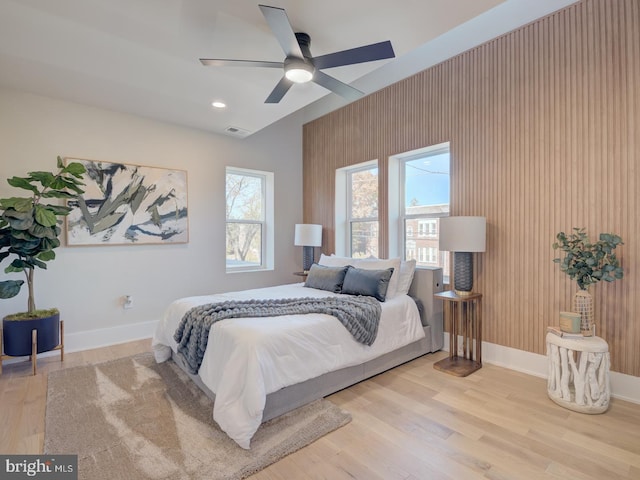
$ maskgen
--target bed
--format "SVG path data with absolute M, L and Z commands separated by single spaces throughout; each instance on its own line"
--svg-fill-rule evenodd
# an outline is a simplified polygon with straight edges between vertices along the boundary
M 427 353 L 438 351 L 443 347 L 442 307 L 433 298 L 433 294 L 442 290 L 442 269 L 415 269 L 407 285 L 408 295 L 399 290 L 400 266 L 406 268 L 407 263 L 394 260 L 396 276 L 395 293 L 380 303 L 382 311 L 375 341 L 369 346 L 359 343 L 335 317 L 322 313 L 255 318 L 235 318 L 213 323 L 208 334 L 208 345 L 197 374 L 188 374 L 214 400 L 213 418 L 224 432 L 243 448 L 248 449 L 253 435 L 261 423 Z M 183 355 L 178 354 L 178 343 L 173 336 L 185 314 L 198 306 L 223 302 L 262 299 L 348 297 L 344 293 L 314 288 L 298 283 L 229 293 L 178 299 L 168 307 L 156 330 L 152 344 L 158 363 L 172 358 L 185 372 L 190 369 Z M 368 264 L 358 263 L 358 267 L 382 272 L 390 262 L 381 260 Z M 321 259 L 328 268 L 345 260 L 332 259 L 323 255 Z

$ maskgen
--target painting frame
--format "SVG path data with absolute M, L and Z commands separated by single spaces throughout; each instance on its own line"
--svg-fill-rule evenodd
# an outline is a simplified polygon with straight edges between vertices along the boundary
M 189 240 L 188 197 L 188 182 L 186 170 L 116 162 L 64 157 L 64 163 L 79 162 L 88 170 L 83 176 L 85 193 L 66 202 L 72 210 L 65 219 L 65 230 L 66 246 L 149 245 L 186 244 Z

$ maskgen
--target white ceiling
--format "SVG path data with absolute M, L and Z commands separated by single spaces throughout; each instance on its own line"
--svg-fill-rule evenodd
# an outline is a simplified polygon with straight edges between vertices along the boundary
M 223 134 L 230 125 L 253 133 L 323 97 L 339 106 L 346 101 L 315 84 L 294 85 L 279 104 L 263 104 L 283 73 L 276 68 L 202 67 L 198 58 L 229 58 L 276 61 L 284 61 L 284 55 L 258 7 L 258 0 L 0 0 L 0 86 L 129 113 Z M 499 33 L 570 3 L 575 0 L 261 0 L 265 4 L 284 8 L 295 31 L 302 31 L 311 35 L 311 52 L 315 56 L 387 40 L 391 41 L 396 54 L 395 59 L 329 69 L 325 72 L 368 93 L 423 68 L 414 58 L 439 36 L 440 42 L 468 26 L 489 25 Z M 211 107 L 212 100 L 222 100 L 229 106 L 222 111 Z

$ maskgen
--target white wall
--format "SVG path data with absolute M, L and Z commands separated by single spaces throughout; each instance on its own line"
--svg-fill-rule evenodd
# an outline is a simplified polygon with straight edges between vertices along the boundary
M 239 139 L 193 130 L 129 115 L 13 91 L 0 89 L 0 196 L 22 195 L 6 183 L 6 178 L 25 175 L 30 170 L 55 170 L 57 155 L 70 157 L 183 169 L 188 171 L 189 243 L 182 245 L 67 247 L 57 248 L 57 259 L 50 263 L 48 270 L 36 270 L 36 300 L 38 308 L 58 307 L 65 322 L 66 332 L 79 338 L 114 327 L 118 333 L 110 341 L 126 340 L 127 331 L 140 332 L 140 325 L 152 325 L 171 301 L 180 297 L 300 281 L 290 273 L 301 269 L 301 251 L 293 245 L 294 224 L 302 221 L 301 181 L 302 177 L 302 125 L 293 115 L 246 139 Z M 275 271 L 266 272 L 225 274 L 225 238 L 224 169 L 228 165 L 275 172 Z M 26 310 L 26 286 L 17 298 L 0 301 L 0 316 Z M 123 310 L 120 298 L 126 294 L 134 296 L 134 309 Z M 2 269 L 10 262 L 5 259 Z

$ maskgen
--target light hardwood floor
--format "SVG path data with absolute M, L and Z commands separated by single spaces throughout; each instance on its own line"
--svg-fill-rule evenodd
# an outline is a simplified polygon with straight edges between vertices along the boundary
M 612 399 L 610 410 L 602 415 L 584 415 L 561 408 L 547 398 L 545 380 L 490 365 L 465 378 L 457 378 L 435 370 L 432 364 L 447 354 L 441 351 L 421 358 L 330 396 L 330 400 L 352 413 L 354 421 L 251 477 L 255 480 L 304 480 L 313 479 L 348 480 L 515 479 L 640 479 L 640 405 Z M 43 444 L 47 373 L 56 369 L 105 361 L 149 350 L 151 343 L 147 340 L 66 355 L 63 365 L 57 357 L 41 358 L 38 363 L 38 376 L 31 376 L 29 363 L 6 364 L 0 380 L 0 453 L 41 453 Z

